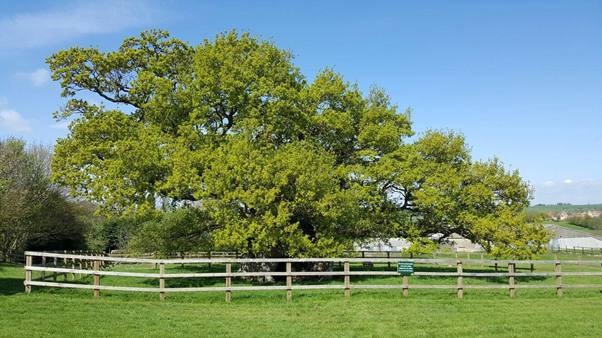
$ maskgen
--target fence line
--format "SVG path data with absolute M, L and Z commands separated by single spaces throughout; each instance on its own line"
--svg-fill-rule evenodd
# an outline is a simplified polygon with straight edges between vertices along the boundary
M 417 264 L 455 264 L 457 272 L 444 272 L 414 271 L 410 274 L 403 274 L 393 271 L 350 271 L 349 263 L 396 263 L 401 259 L 393 258 L 273 258 L 252 259 L 232 258 L 196 258 L 162 259 L 115 257 L 39 252 L 25 252 L 26 264 L 26 279 L 24 283 L 26 292 L 30 292 L 32 286 L 84 289 L 94 290 L 94 297 L 100 296 L 100 290 L 146 292 L 158 292 L 161 299 L 165 299 L 165 293 L 174 292 L 202 292 L 217 291 L 226 292 L 226 301 L 230 302 L 232 291 L 286 290 L 288 301 L 292 298 L 292 290 L 327 289 L 343 289 L 345 296 L 349 298 L 351 289 L 403 289 L 403 295 L 407 297 L 409 289 L 457 289 L 458 298 L 463 298 L 464 289 L 508 289 L 511 297 L 515 297 L 515 289 L 556 288 L 558 297 L 562 295 L 562 288 L 602 288 L 602 284 L 562 284 L 562 276 L 602 276 L 602 272 L 581 272 L 581 264 L 595 264 L 602 267 L 602 261 L 574 261 L 487 260 L 477 259 L 458 260 L 452 259 L 402 259 Z M 101 276 L 138 277 L 159 279 L 159 288 L 110 286 L 100 284 Z M 182 278 L 217 278 L 225 278 L 226 287 L 192 287 L 170 288 L 165 286 L 165 279 Z M 185 264 L 210 264 L 221 263 L 226 265 L 226 272 L 190 273 L 165 273 L 165 264 Z M 237 277 L 264 277 L 277 276 L 286 277 L 286 286 L 231 286 L 231 279 Z M 110 271 L 100 270 L 109 263 L 146 263 L 159 265 L 159 273 L 145 273 Z M 243 263 L 286 263 L 286 271 L 262 272 L 231 272 L 232 264 Z M 351 285 L 350 276 L 402 276 L 402 285 Z M 343 285 L 292 285 L 292 278 L 305 276 L 344 276 Z M 292 263 L 344 262 L 344 271 L 292 271 Z M 419 285 L 409 284 L 409 276 L 457 277 L 457 285 Z M 463 264 L 508 264 L 508 272 L 463 272 Z M 508 277 L 508 284 L 498 285 L 464 285 L 464 277 L 474 278 L 487 277 Z M 515 284 L 515 277 L 556 277 L 556 285 L 527 285 Z M 554 264 L 555 272 L 516 272 L 516 264 Z M 70 283 L 66 283 L 68 273 L 74 281 L 76 274 L 93 276 L 94 285 Z M 579 272 L 562 272 L 561 265 L 579 265 Z M 53 282 L 46 282 L 46 272 L 53 273 Z M 64 275 L 64 283 L 57 282 L 56 277 L 59 273 Z M 32 278 L 32 272 L 41 272 L 40 278 Z M 53 259 L 53 266 L 47 266 L 48 257 Z M 39 258 L 41 265 L 34 265 L 34 258 Z M 60 258 L 64 267 L 58 267 L 57 263 Z
M 576 254 L 578 253 L 583 254 L 598 255 L 602 255 L 602 247 L 598 248 L 590 247 L 575 246 L 571 247 L 564 247 L 552 245 L 549 247 L 551 252 L 563 252 Z

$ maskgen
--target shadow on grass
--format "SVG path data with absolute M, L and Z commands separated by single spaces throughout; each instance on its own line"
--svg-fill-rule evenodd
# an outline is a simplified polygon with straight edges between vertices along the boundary
M 9 296 L 24 292 L 23 278 L 0 278 L 0 295 Z

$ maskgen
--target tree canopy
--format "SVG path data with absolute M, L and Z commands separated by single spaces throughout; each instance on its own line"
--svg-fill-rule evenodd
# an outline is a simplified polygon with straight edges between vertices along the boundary
M 273 42 L 231 30 L 195 46 L 170 37 L 166 31 L 152 30 L 125 40 L 117 51 L 104 53 L 95 48 L 76 47 L 58 52 L 47 59 L 55 80 L 60 81 L 64 97 L 70 98 L 64 108 L 54 114 L 57 119 L 73 117 L 68 136 L 58 141 L 52 166 L 54 181 L 71 189 L 73 195 L 99 203 L 101 212 L 115 215 L 148 214 L 162 205 L 203 210 L 194 229 L 204 238 L 209 234 L 216 246 L 242 252 L 250 256 L 330 256 L 340 254 L 355 243 L 376 238 L 404 237 L 414 243 L 414 251 L 434 248 L 454 232 L 468 238 L 496 254 L 528 257 L 541 253 L 549 235 L 540 225 L 527 224 L 521 210 L 528 206 L 533 192 L 516 171 L 506 171 L 499 160 L 473 161 L 463 136 L 452 131 L 429 130 L 414 138 L 409 109 L 400 111 L 383 89 L 374 85 L 367 94 L 329 67 L 324 69 L 310 82 L 293 63 L 293 53 L 276 47 Z M 97 94 L 113 108 L 91 104 L 77 95 L 81 90 Z

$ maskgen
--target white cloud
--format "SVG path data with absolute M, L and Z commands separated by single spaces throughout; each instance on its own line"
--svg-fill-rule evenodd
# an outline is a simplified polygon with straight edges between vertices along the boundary
M 31 126 L 29 121 L 21 116 L 18 112 L 10 109 L 2 109 L 0 112 L 0 126 L 4 127 L 14 132 L 25 133 L 29 133 L 33 132 L 33 128 Z
M 15 78 L 21 79 L 25 79 L 31 82 L 35 86 L 40 86 L 50 81 L 51 80 L 50 73 L 48 70 L 42 68 L 31 72 L 20 72 L 15 74 Z
M 567 179 L 563 181 L 563 183 L 568 184 L 572 183 L 573 181 L 571 179 Z
M 161 11 L 159 3 L 146 1 L 126 1 L 110 0 L 112 1 L 77 2 L 72 5 L 68 5 L 56 10 L 33 13 L 18 14 L 11 17 L 6 17 L 0 20 L 0 50 L 7 50 L 19 48 L 31 48 L 50 45 L 62 41 L 66 41 L 87 34 L 102 34 L 118 32 L 125 28 L 151 24 L 160 17 Z
M 0 108 L 3 108 L 7 106 L 8 105 L 8 101 L 6 97 L 2 96 L 0 96 Z
M 70 123 L 71 122 L 60 122 L 50 125 L 50 128 L 55 129 L 67 130 Z
M 565 184 L 547 184 L 548 182 L 540 184 L 534 186 L 535 191 L 533 203 L 537 204 L 541 203 L 546 204 L 553 204 L 561 202 L 575 204 L 602 203 L 602 180 L 587 178 L 585 179 L 565 180 Z

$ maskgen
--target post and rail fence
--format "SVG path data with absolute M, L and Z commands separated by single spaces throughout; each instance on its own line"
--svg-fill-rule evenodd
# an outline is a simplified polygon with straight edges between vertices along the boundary
M 472 259 L 459 260 L 451 259 L 367 258 L 263 258 L 259 259 L 237 258 L 192 258 L 164 259 L 96 256 L 26 251 L 25 256 L 26 266 L 25 292 L 30 293 L 32 287 L 50 287 L 94 290 L 94 297 L 99 297 L 102 290 L 114 291 L 157 292 L 163 301 L 166 293 L 177 292 L 226 292 L 226 302 L 230 302 L 232 292 L 241 291 L 277 290 L 286 291 L 287 299 L 291 299 L 294 290 L 326 289 L 343 289 L 345 297 L 349 297 L 352 289 L 401 289 L 404 296 L 408 295 L 409 289 L 457 289 L 458 298 L 463 298 L 465 289 L 508 289 L 510 297 L 515 297 L 515 289 L 532 289 L 547 288 L 556 289 L 557 296 L 562 296 L 563 288 L 602 288 L 602 284 L 563 284 L 562 276 L 602 276 L 602 270 L 593 272 L 581 272 L 581 266 L 587 264 L 602 267 L 602 260 L 591 261 L 573 260 L 568 261 L 494 260 Z M 101 285 L 101 276 L 154 278 L 159 280 L 159 287 L 133 287 Z M 225 287 L 166 287 L 165 280 L 176 278 L 225 278 Z M 224 264 L 226 272 L 165 273 L 165 266 L 178 264 Z M 286 271 L 252 272 L 232 272 L 232 265 L 246 263 L 286 263 Z M 244 286 L 232 286 L 232 278 L 265 277 L 286 277 L 286 285 Z M 402 276 L 402 283 L 393 285 L 351 285 L 352 276 Z M 345 265 L 343 271 L 292 271 L 292 263 L 329 263 L 333 264 L 341 262 Z M 103 268 L 117 264 L 150 264 L 159 266 L 159 273 L 147 273 L 112 271 Z M 343 277 L 343 284 L 301 285 L 293 285 L 293 277 L 309 277 L 334 276 Z M 457 277 L 457 285 L 434 285 L 412 284 L 408 281 L 410 276 Z M 375 264 L 398 264 L 398 271 L 359 271 L 350 269 L 350 263 Z M 463 272 L 466 264 L 495 266 L 508 265 L 508 272 Z M 508 278 L 508 284 L 491 285 L 465 284 L 463 278 L 486 278 L 499 277 Z M 516 272 L 516 264 L 545 264 L 554 266 L 554 272 Z M 414 271 L 414 264 L 445 264 L 456 267 L 456 271 L 441 272 L 423 271 Z M 556 277 L 556 284 L 515 284 L 515 277 Z M 88 284 L 74 283 L 76 275 L 93 275 L 93 285 Z M 562 265 L 579 265 L 579 272 L 562 270 Z M 63 274 L 64 282 L 57 282 L 57 274 Z M 52 273 L 52 282 L 47 281 L 46 273 Z M 32 272 L 41 273 L 40 278 L 33 278 Z M 68 274 L 73 282 L 68 282 Z

